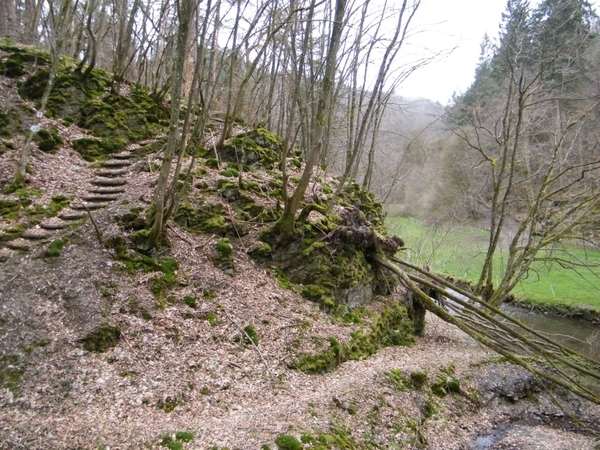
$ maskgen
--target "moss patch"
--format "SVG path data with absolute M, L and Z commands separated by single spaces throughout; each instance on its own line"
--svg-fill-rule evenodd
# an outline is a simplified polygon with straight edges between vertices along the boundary
M 26 365 L 25 361 L 16 355 L 2 355 L 0 358 L 0 386 L 9 390 L 15 395 L 19 395 L 19 388 L 21 377 L 25 373 Z
M 330 371 L 345 361 L 363 359 L 375 353 L 381 348 L 399 345 L 409 345 L 414 342 L 413 327 L 406 310 L 403 306 L 397 304 L 385 309 L 373 322 L 368 332 L 358 331 L 354 333 L 349 341 L 342 343 L 333 338 L 329 339 L 330 347 L 324 351 L 311 355 L 302 355 L 292 367 L 307 373 L 322 373 Z
M 180 225 L 189 229 L 192 231 L 209 234 L 216 234 L 222 236 L 236 236 L 236 230 L 230 220 L 225 217 L 226 215 L 225 207 L 221 204 L 203 204 L 196 207 L 192 203 L 182 202 L 174 215 L 174 221 Z
M 47 248 L 44 253 L 44 256 L 49 257 L 56 257 L 60 256 L 62 249 L 66 242 L 61 239 L 57 239 L 52 241 Z
M 63 142 L 63 141 L 59 134 L 57 129 L 54 127 L 49 130 L 41 129 L 35 134 L 34 139 L 37 144 L 39 149 L 44 152 L 52 154 L 56 153 L 57 149 Z
M 183 444 L 190 442 L 194 439 L 194 434 L 190 432 L 175 432 L 177 433 L 170 434 L 163 436 L 161 440 L 160 445 L 169 449 L 170 450 L 181 450 L 184 448 Z
M 77 151 L 86 161 L 91 162 L 106 159 L 112 154 L 117 153 L 125 148 L 126 144 L 126 141 L 119 139 L 104 138 L 100 139 L 90 138 L 81 138 L 73 141 L 72 144 L 73 149 Z
M 92 352 L 104 352 L 117 345 L 121 337 L 121 331 L 119 327 L 104 324 L 90 333 L 80 340 L 85 350 Z
M 266 169 L 272 169 L 278 165 L 282 158 L 283 152 L 283 142 L 281 138 L 263 128 L 257 128 L 257 129 L 238 135 L 226 142 L 218 151 L 221 161 L 237 163 L 254 167 L 260 167 Z

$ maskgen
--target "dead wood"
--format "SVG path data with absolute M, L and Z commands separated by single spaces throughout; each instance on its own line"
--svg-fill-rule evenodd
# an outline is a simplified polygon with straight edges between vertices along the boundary
M 424 278 L 410 275 L 388 259 L 376 256 L 377 262 L 397 275 L 405 286 L 413 293 L 415 301 L 421 303 L 423 307 L 443 320 L 454 325 L 484 345 L 502 355 L 512 362 L 540 377 L 550 381 L 587 400 L 600 404 L 600 397 L 578 380 L 580 375 L 600 380 L 600 364 L 589 359 L 553 342 L 550 347 L 542 346 L 525 335 L 512 329 L 491 315 L 493 313 L 509 320 L 521 327 L 524 331 L 533 334 L 544 342 L 550 340 L 508 316 L 480 299 L 442 279 L 419 268 L 425 275 L 468 298 L 472 303 L 463 300 L 456 295 Z M 426 286 L 440 292 L 458 304 L 462 309 L 455 309 L 455 315 L 438 305 L 420 286 Z M 511 340 L 518 342 L 518 347 L 527 352 L 526 357 L 510 349 Z M 406 266 L 416 268 L 410 264 L 394 259 Z

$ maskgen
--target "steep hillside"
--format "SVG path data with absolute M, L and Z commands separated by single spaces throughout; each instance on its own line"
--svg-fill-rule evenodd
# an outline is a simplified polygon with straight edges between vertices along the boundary
M 13 178 L 27 131 L 34 121 L 40 89 L 31 89 L 43 80 L 48 57 L 20 47 L 4 45 L 0 50 L 0 188 L 0 449 L 278 448 L 282 449 L 473 448 L 479 436 L 485 448 L 532 448 L 545 441 L 545 448 L 593 448 L 594 437 L 561 417 L 563 412 L 550 401 L 537 380 L 506 363 L 445 323 L 429 317 L 425 336 L 415 338 L 410 300 L 391 275 L 381 271 L 370 261 L 374 236 L 393 253 L 402 241 L 385 236 L 381 206 L 355 184 L 349 185 L 330 214 L 310 213 L 301 236 L 283 252 L 264 243 L 264 233 L 281 212 L 281 184 L 276 166 L 278 138 L 264 129 L 236 129 L 235 137 L 218 150 L 210 140 L 199 146 L 190 190 L 168 226 L 162 247 L 149 255 L 135 251 L 135 233 L 145 229 L 160 162 L 166 105 L 154 101 L 151 94 L 125 84 L 113 92 L 107 75 L 97 70 L 85 84 L 66 60 L 30 159 L 27 185 L 15 185 Z M 307 204 L 330 200 L 337 179 L 319 173 L 308 191 Z M 600 420 L 598 409 L 565 396 L 566 405 L 593 429 Z M 242 166 L 234 161 L 239 140 L 248 148 Z M 300 158 L 288 161 L 292 176 L 299 174 Z

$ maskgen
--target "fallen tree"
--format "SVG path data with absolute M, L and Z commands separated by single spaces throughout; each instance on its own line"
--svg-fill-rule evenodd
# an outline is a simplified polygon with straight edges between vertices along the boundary
M 482 344 L 502 355 L 513 363 L 521 366 L 535 375 L 547 380 L 587 400 L 600 404 L 600 395 L 588 386 L 600 380 L 600 364 L 561 345 L 506 314 L 499 309 L 464 289 L 426 270 L 395 257 L 386 258 L 376 255 L 376 261 L 399 277 L 403 285 L 413 293 L 413 301 L 443 320 L 456 326 Z M 444 297 L 450 300 L 444 304 L 438 304 L 425 290 L 437 293 L 440 299 Z M 413 271 L 403 270 L 400 266 Z

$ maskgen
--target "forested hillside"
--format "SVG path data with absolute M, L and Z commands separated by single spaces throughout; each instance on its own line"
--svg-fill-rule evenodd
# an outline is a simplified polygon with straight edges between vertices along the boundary
M 545 0 L 532 9 L 527 2 L 509 0 L 498 40 L 485 41 L 474 85 L 447 107 L 425 100 L 407 100 L 393 95 L 400 83 L 440 55 L 423 53 L 406 60 L 422 2 L 327 1 L 307 0 L 197 1 L 0 0 L 0 448 L 339 449 L 425 448 L 443 449 L 523 447 L 592 448 L 599 433 L 598 362 L 575 353 L 497 310 L 536 261 L 550 258 L 559 244 L 597 245 L 600 155 L 595 124 L 598 104 L 596 19 L 587 1 Z M 391 212 L 450 224 L 466 221 L 484 226 L 488 240 L 480 278 L 472 284 L 458 282 L 402 260 L 407 242 L 387 229 L 385 207 Z M 508 254 L 497 279 L 499 252 Z

